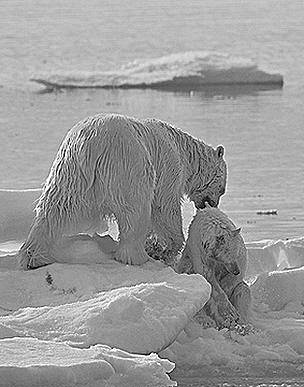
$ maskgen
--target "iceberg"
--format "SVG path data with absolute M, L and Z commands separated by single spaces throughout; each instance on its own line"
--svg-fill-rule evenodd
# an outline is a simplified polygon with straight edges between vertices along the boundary
M 194 90 L 203 88 L 207 86 L 230 85 L 266 85 L 274 87 L 282 87 L 283 83 L 283 75 L 275 73 L 269 73 L 260 69 L 256 63 L 249 59 L 230 55 L 225 53 L 205 51 L 190 51 L 165 56 L 157 58 L 142 60 L 136 60 L 123 66 L 118 70 L 99 72 L 74 72 L 47 74 L 39 74 L 32 76 L 31 81 L 41 84 L 49 90 L 68 88 L 148 88 L 174 90 L 181 90 L 185 89 Z

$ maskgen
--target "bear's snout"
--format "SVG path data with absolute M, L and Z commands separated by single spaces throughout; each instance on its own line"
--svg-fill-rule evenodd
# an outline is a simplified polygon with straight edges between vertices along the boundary
M 199 201 L 195 201 L 195 207 L 198 209 L 202 209 L 206 208 L 206 202 L 212 207 L 216 207 L 218 206 L 218 202 L 216 202 L 209 197 L 210 196 L 205 196 L 198 202 Z

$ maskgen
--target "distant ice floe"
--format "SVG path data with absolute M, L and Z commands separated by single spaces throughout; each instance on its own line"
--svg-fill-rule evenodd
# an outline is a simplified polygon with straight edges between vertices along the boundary
M 193 90 L 203 88 L 207 86 L 230 85 L 268 85 L 274 87 L 282 87 L 283 83 L 283 75 L 275 73 L 269 73 L 260 69 L 256 63 L 249 59 L 218 52 L 202 51 L 192 51 L 174 54 L 157 58 L 144 60 L 136 60 L 124 66 L 117 70 L 100 72 L 73 72 L 35 75 L 30 80 L 43 85 L 49 90 L 67 88 L 143 88 L 170 89 L 174 90 L 187 89 Z

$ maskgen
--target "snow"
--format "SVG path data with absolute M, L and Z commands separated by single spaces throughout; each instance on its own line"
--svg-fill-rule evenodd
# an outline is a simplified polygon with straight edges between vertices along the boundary
M 254 332 L 245 336 L 226 330 L 218 331 L 213 328 L 203 329 L 194 321 L 189 322 L 173 343 L 159 354 L 160 356 L 174 361 L 177 367 L 186 370 L 190 368 L 203 367 L 203 375 L 210 375 L 214 372 L 228 375 L 232 370 L 236 373 L 241 371 L 247 375 L 260 376 L 270 376 L 271 372 L 275 375 L 279 374 L 299 377 L 304 373 L 304 266 L 292 269 L 292 265 L 304 264 L 304 238 L 297 238 L 286 241 L 263 241 L 247 243 L 249 262 L 247 272 L 247 278 L 252 282 L 250 287 L 253 300 L 250 320 L 254 328 Z
M 269 240 L 247 243 L 246 245 L 248 252 L 248 261 L 247 276 L 250 277 L 264 272 L 267 273 L 273 271 L 282 270 L 286 268 L 300 267 L 304 265 L 304 237 L 296 238 L 284 241 L 280 240 L 275 241 Z
M 108 266 L 104 265 L 86 270 L 86 266 L 76 267 L 56 264 L 30 272 L 15 272 L 18 279 L 14 282 L 12 273 L 2 273 L 1 288 L 16 305 L 17 293 L 21 294 L 20 301 L 24 305 L 41 303 L 38 299 L 45 299 L 44 303 L 51 303 L 53 298 L 58 305 L 22 309 L 12 314 L 0 317 L 0 336 L 3 325 L 5 338 L 9 327 L 15 336 L 31 336 L 41 339 L 67 341 L 73 346 L 86 347 L 97 344 L 105 344 L 134 353 L 147 354 L 160 351 L 171 343 L 185 326 L 187 322 L 209 299 L 210 286 L 205 279 L 200 276 L 177 275 L 172 269 L 163 267 L 161 271 L 157 263 L 155 269 L 152 263 L 139 268 L 131 267 L 111 261 Z M 5 309 L 11 309 L 13 305 L 5 305 Z M 82 296 L 89 299 L 82 301 L 78 299 Z M 63 302 L 72 299 L 76 301 L 68 303 Z M 23 290 L 18 286 L 18 282 L 22 284 Z
M 255 314 L 253 320 L 256 331 L 246 336 L 241 336 L 234 332 L 230 332 L 226 330 L 218 331 L 213 328 L 204 329 L 195 322 L 189 323 L 173 344 L 158 354 L 175 362 L 177 368 L 186 370 L 200 368 L 202 376 L 214 373 L 228 375 L 242 371 L 243 375 L 251 375 L 258 377 L 265 375 L 270 376 L 272 370 L 274 375 L 278 375 L 283 369 L 285 377 L 302 376 L 304 369 L 304 323 L 303 318 L 289 318 L 283 315 L 274 317 L 266 314 L 262 317 Z
M 288 309 L 290 311 L 293 304 L 296 308 L 301 308 L 301 304 L 304 313 L 304 267 L 294 269 L 287 269 L 283 271 L 276 271 L 268 273 L 264 273 L 259 276 L 251 288 L 255 303 L 260 308 L 266 305 L 271 310 L 276 311 L 284 309 Z
M 115 71 L 95 72 L 75 72 L 37 75 L 33 76 L 31 80 L 42 84 L 48 88 L 114 88 L 129 88 L 133 87 L 146 88 L 144 87 L 177 89 L 184 88 L 191 88 L 193 89 L 208 85 L 227 85 L 240 84 L 247 85 L 271 84 L 281 87 L 283 83 L 283 77 L 279 74 L 271 74 L 259 69 L 257 65 L 252 60 L 245 58 L 233 56 L 225 53 L 212 51 L 190 51 L 144 60 L 137 60 L 127 64 L 120 69 Z
M 174 364 L 168 360 L 160 359 L 155 353 L 148 356 L 135 355 L 103 345 L 97 345 L 88 349 L 73 348 L 65 343 L 60 343 L 29 338 L 16 338 L 1 340 L 0 351 L 0 387 L 13 387 L 20 386 L 24 387 L 59 386 L 71 387 L 78 386 L 104 387 L 115 386 L 130 386 L 134 387 L 155 386 L 175 386 L 167 374 L 173 370 Z
M 3 205 L 5 218 L 0 216 L 1 234 L 0 281 L 0 386 L 108 386 L 171 386 L 179 376 L 198 375 L 201 381 L 213 375 L 263 377 L 302 378 L 304 370 L 304 237 L 287 240 L 269 240 L 247 243 L 248 255 L 248 265 L 246 279 L 250 285 L 253 300 L 250 319 L 254 328 L 253 332 L 245 336 L 224 329 L 219 332 L 213 328 L 204 329 L 192 318 L 209 297 L 210 285 L 199 275 L 179 275 L 159 262 L 151 261 L 140 267 L 123 265 L 104 255 L 94 257 L 95 245 L 84 240 L 76 241 L 68 256 L 63 254 L 61 262 L 27 272 L 19 270 L 14 251 L 20 244 L 18 237 L 24 235 L 25 223 L 20 222 L 20 228 L 16 227 L 16 236 L 6 222 L 13 207 L 13 200 L 9 201 L 10 193 L 0 193 L 6 200 L 7 206 Z M 18 204 L 16 219 L 26 219 L 31 212 Z M 17 203 L 22 202 L 22 193 L 13 193 Z M 40 193 L 26 191 L 24 195 L 34 196 Z M 88 249 L 91 258 L 87 260 Z
M 136 386 L 135 380 L 142 386 L 172 385 L 168 375 L 175 366 L 171 379 L 181 374 L 199 372 L 200 377 L 207 377 L 213 374 L 229 375 L 233 372 L 256 376 L 278 375 L 300 377 L 304 370 L 304 300 L 303 283 L 304 267 L 290 268 L 292 263 L 299 263 L 303 258 L 303 238 L 286 241 L 264 241 L 248 244 L 251 287 L 253 298 L 251 320 L 255 332 L 245 336 L 227 330 L 203 329 L 192 317 L 208 298 L 210 289 L 207 283 L 198 275 L 178 275 L 158 262 L 149 262 L 140 267 L 129 266 L 110 260 L 101 264 L 84 265 L 58 263 L 27 272 L 16 270 L 16 266 L 7 267 L 8 258 L 0 260 L 0 290 L 1 294 L 0 345 L 4 358 L 1 362 L 9 380 L 25 379 L 32 386 L 38 380 L 75 386 L 84 382 L 77 378 L 83 377 L 88 386 L 95 386 L 94 374 L 100 385 L 114 386 L 127 385 L 126 380 L 131 381 L 129 385 Z M 115 374 L 109 373 L 114 362 L 103 352 L 120 354 L 125 351 L 119 360 L 124 373 L 119 373 L 115 365 Z M 17 354 L 24 359 L 29 359 L 27 364 L 19 363 Z M 108 364 L 96 364 L 96 358 L 105 360 Z M 66 351 L 77 351 L 67 355 L 60 355 Z M 265 267 L 271 267 L 271 272 L 265 272 Z M 54 351 L 54 355 L 47 356 L 48 351 Z M 129 368 L 129 359 L 135 370 Z M 133 377 L 136 369 L 140 376 Z M 261 265 L 264 253 L 265 266 Z M 61 360 L 61 356 L 66 359 L 67 363 Z M 138 361 L 143 368 L 138 369 Z M 12 364 L 8 369 L 6 363 Z M 45 352 L 45 357 L 39 354 Z
M 31 271 L 23 271 L 17 270 L 15 258 L 5 257 L 3 266 L 0 259 L 0 291 L 1 295 L 0 344 L 2 355 L 0 370 L 4 385 L 24 386 L 23 379 L 29 385 L 42 385 L 133 386 L 167 386 L 176 385 L 168 376 L 175 364 L 154 354 L 171 344 L 190 319 L 204 304 L 209 298 L 210 286 L 205 279 L 198 275 L 179 275 L 159 262 L 149 262 L 140 267 L 124 265 L 112 260 L 99 264 L 84 265 L 76 264 L 54 264 Z M 18 358 L 29 359 L 26 364 L 20 363 Z M 9 259 L 15 262 L 10 267 L 6 264 Z

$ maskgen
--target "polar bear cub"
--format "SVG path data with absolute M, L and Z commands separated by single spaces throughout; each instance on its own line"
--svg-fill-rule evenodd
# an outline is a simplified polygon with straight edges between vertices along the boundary
M 242 324 L 247 323 L 249 310 L 251 301 L 250 290 L 244 279 L 247 263 L 247 253 L 244 241 L 240 233 L 240 229 L 236 227 L 230 219 L 221 211 L 217 208 L 210 207 L 206 202 L 206 206 L 203 210 L 198 210 L 189 228 L 189 235 L 182 256 L 177 265 L 177 271 L 181 273 L 198 273 L 204 276 L 212 285 L 212 294 L 210 299 L 196 318 L 199 320 L 213 320 L 215 326 L 221 329 L 225 327 L 230 328 L 237 324 Z

